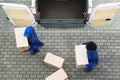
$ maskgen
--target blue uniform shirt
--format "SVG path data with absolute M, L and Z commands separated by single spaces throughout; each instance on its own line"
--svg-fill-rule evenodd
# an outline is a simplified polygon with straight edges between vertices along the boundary
M 87 51 L 87 55 L 89 63 L 90 64 L 86 64 L 87 69 L 90 71 L 92 71 L 96 65 L 97 65 L 99 60 L 98 53 L 95 49 L 94 51 Z

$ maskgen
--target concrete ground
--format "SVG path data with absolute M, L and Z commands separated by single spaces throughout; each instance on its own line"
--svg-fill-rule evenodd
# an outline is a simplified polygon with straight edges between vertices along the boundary
M 3 10 L 0 7 L 0 80 L 43 80 L 52 73 L 58 70 L 54 68 L 44 64 L 43 60 L 47 52 L 50 52 L 54 54 L 64 58 L 65 60 L 63 67 L 68 75 L 68 79 L 71 80 L 120 80 L 120 25 L 120 21 L 119 16 L 120 18 L 120 12 L 117 14 L 110 25 L 103 27 L 95 28 L 91 28 L 91 27 L 87 25 L 83 27 L 78 27 L 78 25 L 71 25 L 70 24 L 65 27 L 67 25 L 60 25 L 57 27 L 58 25 L 48 25 L 47 27 L 43 25 L 44 26 L 38 26 L 34 28 L 36 29 L 39 39 L 44 42 L 45 46 L 40 49 L 40 53 L 37 53 L 39 54 L 33 56 L 29 54 L 19 54 L 17 51 L 14 30 L 15 26 L 13 26 L 10 22 L 6 20 L 6 16 Z M 75 63 L 74 46 L 90 40 L 94 41 L 96 42 L 98 46 L 98 50 L 100 58 L 100 61 L 98 65 L 94 70 L 93 72 L 87 73 L 84 72 L 83 69 L 77 69 L 75 65 Z M 97 5 L 101 3 L 115 2 L 119 1 L 120 3 L 120 0 L 94 0 L 93 2 L 93 6 Z M 23 1 L 25 0 L 10 0 L 12 2 L 16 3 L 20 2 L 25 4 L 30 5 L 30 4 L 29 0 Z M 10 2 L 9 0 L 0 0 L 0 2 Z M 71 27 L 67 27 L 70 25 Z

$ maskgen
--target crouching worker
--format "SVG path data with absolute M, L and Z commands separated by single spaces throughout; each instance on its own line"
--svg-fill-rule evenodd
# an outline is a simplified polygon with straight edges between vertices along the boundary
M 31 55 L 34 55 L 40 51 L 38 47 L 45 45 L 42 43 L 44 42 L 41 42 L 38 38 L 36 33 L 33 27 L 31 26 L 29 27 L 27 27 L 24 33 L 24 36 L 27 37 L 29 45 L 30 45 L 30 48 L 27 50 L 26 51 L 31 53 Z
M 89 41 L 91 42 L 83 43 L 83 45 L 86 45 L 87 52 L 87 56 L 88 58 L 89 64 L 84 65 L 86 66 L 85 72 L 88 72 L 93 71 L 94 67 L 98 64 L 99 60 L 99 58 L 97 50 L 97 46 L 93 41 Z

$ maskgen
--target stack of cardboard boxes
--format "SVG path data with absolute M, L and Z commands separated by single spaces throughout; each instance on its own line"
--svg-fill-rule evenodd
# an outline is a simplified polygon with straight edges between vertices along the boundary
M 53 54 L 48 52 L 44 60 L 44 63 L 54 67 L 58 69 L 58 70 L 46 78 L 45 80 L 68 80 L 68 77 L 66 73 L 62 67 L 64 62 L 64 59 L 58 56 L 54 55 Z

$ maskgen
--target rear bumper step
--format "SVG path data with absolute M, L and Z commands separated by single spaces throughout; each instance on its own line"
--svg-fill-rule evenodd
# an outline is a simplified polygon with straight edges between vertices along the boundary
M 51 23 L 56 24 L 68 24 L 66 23 L 73 24 L 83 24 L 83 19 L 40 19 L 40 23 L 44 24 L 45 23 L 50 23 L 53 24 Z

